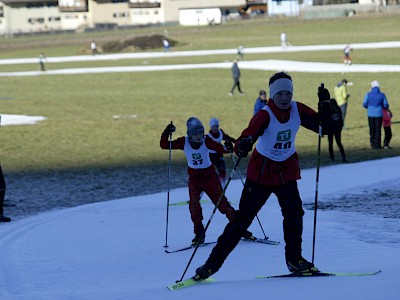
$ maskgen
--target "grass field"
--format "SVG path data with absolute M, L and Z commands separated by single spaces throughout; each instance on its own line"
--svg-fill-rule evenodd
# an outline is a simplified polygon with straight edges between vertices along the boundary
M 1 160 L 3 168 L 9 172 L 124 166 L 151 167 L 157 172 L 167 165 L 168 153 L 159 148 L 159 137 L 165 126 L 172 120 L 177 126 L 176 136 L 184 135 L 186 118 L 194 115 L 200 118 L 208 129 L 209 117 L 218 117 L 224 130 L 236 138 L 247 125 L 252 115 L 253 105 L 260 89 L 267 89 L 267 81 L 272 72 L 242 70 L 242 85 L 246 95 L 242 97 L 229 97 L 228 93 L 232 83 L 230 70 L 208 69 L 153 72 L 21 77 L 0 77 L 1 97 L 14 97 L 14 100 L 0 100 L 0 112 L 8 114 L 42 115 L 49 119 L 34 126 L 9 126 L 1 128 L 2 147 Z M 122 39 L 136 35 L 168 32 L 169 37 L 179 42 L 173 50 L 191 50 L 236 48 L 240 43 L 246 47 L 279 46 L 279 33 L 285 31 L 292 45 L 334 44 L 388 41 L 400 40 L 400 27 L 399 16 L 384 15 L 328 20 L 272 19 L 231 22 L 220 26 L 187 28 L 179 27 L 161 27 L 104 33 L 49 36 L 20 37 L 13 39 L 0 38 L 0 59 L 15 57 L 36 57 L 42 51 L 48 56 L 76 55 L 88 46 L 91 39 L 97 39 L 99 45 L 105 40 Z M 332 91 L 336 83 L 344 77 L 355 84 L 348 89 L 351 95 L 346 123 L 349 130 L 343 131 L 343 143 L 351 162 L 400 155 L 399 120 L 399 74 L 388 73 L 342 74 L 332 74 L 292 73 L 295 86 L 294 98 L 315 108 L 317 103 L 316 90 L 321 81 Z M 375 79 L 381 82 L 382 91 L 386 93 L 394 116 L 392 150 L 373 151 L 369 149 L 369 138 L 366 113 L 361 105 L 364 94 L 370 90 L 370 82 Z M 287 53 L 268 55 L 245 55 L 245 60 L 274 59 L 338 62 L 342 61 L 342 53 L 334 51 L 320 52 Z M 399 48 L 379 50 L 359 50 L 352 53 L 354 64 L 400 64 Z M 304 167 L 311 167 L 315 165 L 316 158 L 317 136 L 302 129 L 296 144 Z M 149 65 L 230 61 L 234 57 L 226 56 L 153 59 L 147 61 Z M 47 69 L 128 65 L 142 65 L 144 60 L 125 60 L 119 61 L 48 64 Z M 38 66 L 31 64 L 18 65 L 0 65 L 0 72 L 36 70 Z M 183 153 L 173 153 L 174 164 L 181 166 L 185 164 Z M 324 139 L 322 153 L 322 165 L 329 164 L 326 143 Z M 135 115 L 135 118 L 114 118 L 115 114 L 121 116 Z

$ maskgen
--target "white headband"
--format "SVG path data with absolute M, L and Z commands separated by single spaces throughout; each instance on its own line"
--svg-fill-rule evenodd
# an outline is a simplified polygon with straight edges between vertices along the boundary
M 275 95 L 276 94 L 281 91 L 288 91 L 292 93 L 293 93 L 293 84 L 291 80 L 286 78 L 281 78 L 274 81 L 269 87 L 270 91 L 270 97 L 272 100 Z
M 210 121 L 210 127 L 217 126 L 219 127 L 219 120 L 216 118 L 212 118 Z

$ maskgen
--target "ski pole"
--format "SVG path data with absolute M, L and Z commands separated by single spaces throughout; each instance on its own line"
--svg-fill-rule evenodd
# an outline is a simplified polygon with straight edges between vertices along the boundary
M 312 263 L 314 263 L 315 252 L 316 232 L 317 219 L 318 197 L 319 173 L 320 169 L 320 167 L 321 147 L 322 127 L 322 114 L 323 104 L 320 100 L 318 104 L 319 124 L 318 143 L 317 156 L 316 177 L 315 199 L 314 204 L 314 215 L 313 234 L 312 255 Z M 324 89 L 324 83 L 321 83 L 321 85 L 318 89 Z
M 166 235 L 164 248 L 167 248 L 168 246 L 168 232 L 169 216 L 169 212 L 170 194 L 170 184 L 171 166 L 172 147 L 172 133 L 170 133 L 169 136 L 169 152 L 168 171 L 168 182 L 167 201 L 167 206 L 166 225 Z M 172 120 L 171 123 L 172 124 L 173 124 Z
M 257 220 L 259 224 L 265 239 L 269 239 L 268 238 L 266 235 L 260 220 L 257 214 L 256 216 Z M 245 184 L 242 178 L 240 170 L 241 169 L 237 169 L 237 172 L 241 181 L 244 187 Z M 236 161 L 233 155 L 233 153 L 230 153 L 230 155 L 232 159 L 234 164 L 236 164 Z
M 200 245 L 200 240 L 204 237 L 207 230 L 213 218 L 218 207 L 224 196 L 228 186 L 232 179 L 234 172 L 236 171 L 241 160 L 241 156 L 236 162 L 234 167 L 231 172 L 229 177 L 218 200 L 206 225 L 202 233 L 201 237 L 198 241 L 191 257 L 180 279 L 176 281 L 177 283 L 182 281 L 194 257 Z

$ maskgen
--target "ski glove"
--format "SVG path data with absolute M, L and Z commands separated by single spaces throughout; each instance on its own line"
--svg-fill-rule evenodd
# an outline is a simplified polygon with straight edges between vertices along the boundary
M 234 152 L 233 151 L 233 146 L 232 142 L 228 141 L 226 141 L 224 145 L 225 149 L 230 153 Z
M 176 129 L 175 125 L 172 124 L 172 121 L 171 123 L 167 125 L 164 131 L 165 133 L 170 134 L 171 134 L 176 131 Z
M 249 151 L 250 152 L 252 149 L 252 137 L 250 136 L 246 138 L 241 140 L 240 140 L 237 146 L 236 151 L 237 156 L 244 158 L 247 157 Z
M 318 96 L 319 102 L 325 101 L 326 100 L 330 100 L 330 95 L 329 91 L 325 88 L 323 87 L 319 87 L 318 90 Z

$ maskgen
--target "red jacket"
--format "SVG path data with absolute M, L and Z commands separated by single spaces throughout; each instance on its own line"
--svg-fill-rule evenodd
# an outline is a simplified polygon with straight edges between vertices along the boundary
M 297 153 L 295 153 L 285 161 L 281 162 L 274 161 L 262 155 L 255 149 L 254 149 L 249 162 L 247 172 L 247 178 L 258 183 L 268 185 L 279 185 L 287 183 L 289 181 L 301 179 L 300 172 L 300 166 Z M 239 137 L 235 146 L 235 151 L 237 150 L 238 142 L 243 139 L 251 136 L 253 143 L 263 134 L 265 129 L 268 128 L 270 121 L 270 117 L 267 111 L 261 110 L 252 118 L 248 126 Z M 318 113 L 304 104 L 297 102 L 297 105 L 302 126 L 317 133 L 319 128 L 318 117 Z M 279 109 L 271 99 L 267 104 L 275 115 L 277 119 L 280 123 L 285 123 L 289 120 L 291 108 L 284 110 Z
M 390 110 L 388 109 L 383 109 L 383 124 L 382 122 L 383 127 L 389 127 L 391 126 L 391 122 L 392 114 Z
M 216 142 L 209 137 L 205 135 L 205 143 L 208 149 L 212 149 L 221 154 L 228 153 L 225 149 L 223 145 Z M 213 165 L 205 169 L 195 169 L 188 167 L 188 174 L 191 176 L 199 176 L 203 173 L 215 173 L 215 169 Z M 185 136 L 183 136 L 171 141 L 171 149 L 177 149 L 184 150 L 185 140 Z M 169 149 L 170 145 L 168 137 L 169 137 L 168 133 L 163 132 L 160 139 L 160 147 L 163 149 Z M 202 176 L 207 176 L 204 174 L 202 174 Z

